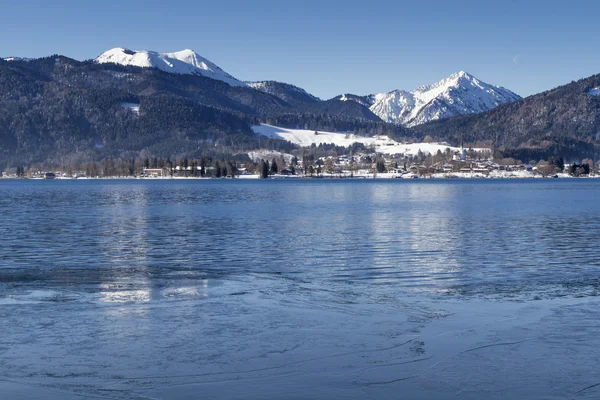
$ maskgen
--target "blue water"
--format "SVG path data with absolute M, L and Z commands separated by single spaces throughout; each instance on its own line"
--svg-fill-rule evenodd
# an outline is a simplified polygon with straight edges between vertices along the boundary
M 0 281 L 14 280 L 26 275 L 29 279 L 50 280 L 54 284 L 71 284 L 78 280 L 100 279 L 103 274 L 158 274 L 185 271 L 202 276 L 222 276 L 251 273 L 269 274 L 308 280 L 350 282 L 436 290 L 472 285 L 571 282 L 597 278 L 600 274 L 600 248 L 594 245 L 600 225 L 600 180 L 400 181 L 293 181 L 13 181 L 0 181 Z
M 600 227 L 600 179 L 490 180 L 322 180 L 0 180 L 0 391 L 12 399 L 47 398 L 165 399 L 214 398 L 264 399 L 293 398 L 396 399 L 401 392 L 406 399 L 599 398 L 594 370 L 600 353 L 600 303 L 600 247 L 595 245 Z

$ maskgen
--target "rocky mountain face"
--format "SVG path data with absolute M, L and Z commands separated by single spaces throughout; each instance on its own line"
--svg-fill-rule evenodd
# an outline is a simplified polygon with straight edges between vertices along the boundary
M 463 116 L 431 122 L 414 128 L 421 135 L 429 135 L 456 143 L 484 143 L 508 155 L 526 161 L 555 156 L 562 156 L 572 160 L 585 158 L 600 159 L 600 75 L 596 75 L 514 102 L 502 105 L 483 113 Z
M 399 124 L 410 127 L 436 120 L 462 115 L 480 113 L 504 104 L 519 100 L 520 96 L 504 88 L 488 84 L 465 72 L 462 71 L 431 85 L 422 86 L 412 91 L 398 90 L 365 96 L 359 96 L 348 94 L 337 97 L 343 101 L 354 101 L 366 106 L 375 114 L 386 122 Z

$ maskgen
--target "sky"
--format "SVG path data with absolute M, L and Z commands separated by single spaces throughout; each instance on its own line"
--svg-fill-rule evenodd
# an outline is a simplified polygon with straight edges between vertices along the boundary
M 463 69 L 486 82 L 505 87 L 525 97 L 600 72 L 600 1 L 510 0 L 396 1 L 266 0 L 243 1 L 217 0 L 118 0 L 88 1 L 74 0 L 4 0 L 0 12 L 0 56 L 39 57 L 58 54 L 81 60 L 94 58 L 106 50 L 116 47 L 162 51 L 175 51 L 190 48 L 207 58 L 238 79 L 247 81 L 274 80 L 294 84 L 324 99 L 344 93 L 369 94 L 400 89 L 411 90 L 421 85 L 435 82 Z

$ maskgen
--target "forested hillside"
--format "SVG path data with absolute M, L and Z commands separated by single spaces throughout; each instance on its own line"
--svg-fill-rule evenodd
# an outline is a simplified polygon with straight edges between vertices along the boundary
M 428 135 L 458 144 L 461 140 L 468 144 L 476 143 L 491 146 L 507 155 L 524 160 L 544 158 L 551 155 L 574 159 L 591 158 L 595 160 L 600 159 L 600 149 L 598 139 L 600 131 L 600 96 L 598 96 L 600 85 L 600 75 L 595 75 L 512 103 L 506 104 L 480 114 L 463 116 L 433 122 L 414 128 L 422 135 Z
M 419 141 L 427 137 L 454 145 L 492 147 L 497 156 L 528 160 L 559 156 L 572 160 L 587 158 L 600 159 L 598 136 L 600 132 L 600 74 L 478 114 L 455 117 L 409 128 L 384 122 L 364 104 L 339 98 L 323 101 L 292 85 L 269 81 L 235 86 L 200 75 L 176 74 L 152 68 L 80 62 L 59 55 L 35 60 L 0 60 L 0 167 L 45 163 L 51 165 L 64 165 L 72 162 L 97 161 L 109 158 L 126 160 L 139 157 L 197 157 L 236 154 L 259 148 L 288 151 L 296 146 L 276 139 L 258 138 L 251 127 L 262 122 L 287 128 L 350 132 L 361 135 L 387 135 L 398 140 Z
M 74 61 L 61 55 L 35 60 L 0 61 L 0 162 L 3 166 L 36 162 L 64 162 L 65 158 L 99 160 L 105 157 L 132 157 L 144 152 L 150 156 L 203 155 L 232 153 L 259 147 L 258 139 L 249 127 L 271 116 L 293 114 L 299 111 L 277 96 L 247 87 L 237 87 L 202 76 L 178 75 L 153 69 Z M 342 105 L 338 107 L 305 107 L 301 112 L 307 120 L 327 119 L 335 125 L 338 120 L 346 126 L 374 119 L 370 111 Z M 288 148 L 290 144 L 261 140 L 260 145 L 264 147 L 266 142 L 272 149 Z

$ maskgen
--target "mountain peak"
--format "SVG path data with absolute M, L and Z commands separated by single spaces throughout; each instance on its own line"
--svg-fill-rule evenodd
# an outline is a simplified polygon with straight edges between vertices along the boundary
M 435 120 L 459 115 L 483 112 L 502 104 L 519 100 L 519 96 L 509 90 L 482 82 L 472 75 L 464 71 L 459 71 L 440 81 L 429 85 L 422 86 L 410 92 L 402 90 L 396 90 L 386 93 L 382 93 L 374 95 L 375 101 L 370 108 L 373 112 L 386 122 L 396 123 L 411 127 Z
M 198 75 L 222 81 L 232 86 L 246 86 L 246 84 L 238 80 L 207 59 L 190 49 L 185 49 L 177 52 L 169 53 L 160 53 L 155 51 L 145 50 L 131 50 L 120 47 L 108 50 L 94 60 L 98 63 L 113 63 L 121 65 L 134 66 L 145 68 L 154 68 L 171 73 L 191 75 Z
M 465 78 L 469 79 L 474 78 L 474 76 L 462 70 L 457 72 L 456 72 L 451 75 L 450 78 Z

